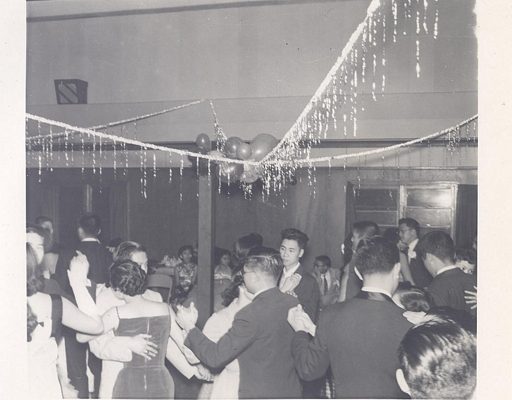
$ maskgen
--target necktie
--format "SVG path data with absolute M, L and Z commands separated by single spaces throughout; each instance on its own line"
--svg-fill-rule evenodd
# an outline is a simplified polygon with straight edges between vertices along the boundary
M 328 289 L 328 283 L 325 275 L 323 275 L 323 294 L 325 295 L 327 293 Z

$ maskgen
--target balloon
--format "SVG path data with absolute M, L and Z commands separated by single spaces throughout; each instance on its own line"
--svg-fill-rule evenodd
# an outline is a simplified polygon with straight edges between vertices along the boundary
M 262 159 L 278 144 L 278 140 L 270 134 L 264 134 L 264 133 L 256 136 L 253 140 L 250 145 L 252 150 L 252 157 L 257 161 Z
M 219 175 L 222 182 L 230 183 L 237 182 L 240 178 L 242 174 L 244 169 L 242 164 L 234 163 L 230 163 L 222 162 L 219 167 Z
M 258 180 L 260 178 L 260 174 L 258 169 L 256 166 L 252 165 L 245 165 L 244 167 L 244 171 L 239 180 L 247 184 L 251 184 Z
M 236 158 L 237 156 L 237 151 L 239 147 L 242 143 L 241 139 L 235 136 L 234 136 L 227 139 L 224 147 L 224 151 L 227 156 L 231 158 Z
M 238 158 L 242 160 L 246 160 L 250 158 L 252 151 L 251 146 L 248 144 L 242 141 L 238 147 L 236 155 L 237 157 Z
M 200 150 L 209 151 L 211 150 L 211 141 L 208 135 L 204 133 L 202 133 L 197 136 L 195 143 Z

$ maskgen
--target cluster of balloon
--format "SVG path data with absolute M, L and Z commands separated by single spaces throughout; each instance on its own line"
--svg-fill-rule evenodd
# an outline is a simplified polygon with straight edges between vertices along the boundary
M 202 154 L 208 154 L 212 156 L 229 158 L 243 160 L 260 161 L 278 144 L 278 140 L 272 135 L 263 133 L 258 135 L 248 144 L 238 137 L 234 136 L 227 139 L 221 152 L 217 150 L 211 150 L 211 141 L 207 134 L 202 133 L 197 136 L 196 144 Z M 241 181 L 247 184 L 251 184 L 257 181 L 261 176 L 259 169 L 256 166 L 225 162 L 219 162 L 219 176 L 222 181 L 230 183 Z

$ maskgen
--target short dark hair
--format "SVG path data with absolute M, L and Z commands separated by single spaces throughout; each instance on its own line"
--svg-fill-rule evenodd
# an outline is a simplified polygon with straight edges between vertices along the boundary
M 415 230 L 417 236 L 419 237 L 420 231 L 420 224 L 415 219 L 407 217 L 408 218 L 401 218 L 398 223 L 399 225 L 404 224 L 409 228 Z
M 118 290 L 122 293 L 131 296 L 139 295 L 144 293 L 146 288 L 146 274 L 142 268 L 135 262 L 128 260 L 120 260 L 113 263 L 110 269 L 110 285 L 114 290 Z
M 238 257 L 242 258 L 248 255 L 249 250 L 255 247 L 262 246 L 263 242 L 263 238 L 260 234 L 256 233 L 251 233 L 241 237 L 237 239 L 236 244 L 237 242 L 241 254 L 236 254 L 237 258 Z
M 35 252 L 34 251 L 29 243 L 26 243 L 26 264 L 27 272 L 26 270 L 27 277 L 26 288 L 27 296 L 30 296 L 41 291 L 44 287 L 43 276 L 43 271 L 42 267 L 38 264 Z
M 185 251 L 189 250 L 192 254 L 194 253 L 194 249 L 192 245 L 183 245 L 185 246 L 181 246 L 178 251 L 178 256 L 181 256 Z
M 315 261 L 319 261 L 321 262 L 329 268 L 331 267 L 331 260 L 329 256 L 325 255 L 320 255 L 316 257 L 315 256 Z
M 411 328 L 402 339 L 398 352 L 400 366 L 404 374 L 405 379 L 411 391 L 411 398 L 471 398 L 476 385 L 476 337 L 458 324 L 450 320 L 439 317 L 432 317 L 426 321 Z
M 371 221 L 357 221 L 353 223 L 352 228 L 352 232 L 356 231 L 361 233 L 365 236 L 372 237 L 380 234 L 380 230 L 378 226 L 375 222 Z
M 412 287 L 405 289 L 398 289 L 395 294 L 406 311 L 419 312 L 428 312 L 431 307 L 431 301 L 430 297 L 426 291 L 420 288 L 416 287 Z
M 137 252 L 146 252 L 145 248 L 139 243 L 132 241 L 124 241 L 117 246 L 114 252 L 113 256 L 113 260 L 116 261 L 126 260 L 130 260 L 132 255 Z
M 377 236 L 365 241 L 362 247 L 357 250 L 355 257 L 355 265 L 360 273 L 363 275 L 369 275 L 377 273 L 387 273 L 391 271 L 399 259 L 399 252 L 396 244 L 392 243 L 381 237 Z
M 279 253 L 277 250 L 270 248 L 261 246 L 258 251 L 255 251 L 256 254 L 252 254 L 247 257 L 244 262 L 244 268 L 250 271 L 258 271 L 263 273 L 277 280 L 281 273 L 283 269 L 283 263 Z
M 86 235 L 91 236 L 97 237 L 100 233 L 101 229 L 101 221 L 99 216 L 94 214 L 87 214 L 82 216 L 79 220 L 78 226 L 83 230 Z
M 442 261 L 449 262 L 454 262 L 455 249 L 453 240 L 446 232 L 440 231 L 432 231 L 423 236 L 419 241 L 415 249 L 422 259 L 426 258 L 427 253 L 432 254 Z
M 306 234 L 299 230 L 294 228 L 286 228 L 288 229 L 284 229 L 281 233 L 281 240 L 295 240 L 298 244 L 299 248 L 304 249 L 306 246 L 309 240 L 308 236 Z
M 455 260 L 458 261 L 466 261 L 470 263 L 471 264 L 475 264 L 476 266 L 477 260 L 477 254 L 475 250 L 474 249 L 466 248 L 459 248 L 455 250 Z

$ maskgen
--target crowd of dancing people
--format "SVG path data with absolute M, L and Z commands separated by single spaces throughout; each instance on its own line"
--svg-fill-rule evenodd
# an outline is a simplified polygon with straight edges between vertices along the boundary
M 317 255 L 311 267 L 302 263 L 309 239 L 306 233 L 294 228 L 283 229 L 280 243 L 267 244 L 259 233 L 250 233 L 235 240 L 231 250 L 216 248 L 213 265 L 198 265 L 196 245 L 183 245 L 176 254 L 169 254 L 158 260 L 150 260 L 144 246 L 137 242 L 114 239 L 105 245 L 100 242 L 101 224 L 98 215 L 86 214 L 77 223 L 77 245 L 67 248 L 57 243 L 52 219 L 40 216 L 26 229 L 27 294 L 28 390 L 34 398 L 179 398 L 166 359 L 183 379 L 202 383 L 195 397 L 202 399 L 289 398 L 474 398 L 476 383 L 476 241 L 466 248 L 456 249 L 450 235 L 443 231 L 432 231 L 422 234 L 419 222 L 410 218 L 400 219 L 398 227 L 382 230 L 371 221 L 356 221 L 342 246 L 343 266 L 334 266 L 328 254 Z M 198 326 L 198 271 L 208 267 L 213 280 L 213 313 L 203 326 Z

